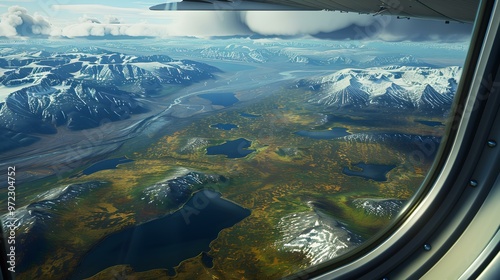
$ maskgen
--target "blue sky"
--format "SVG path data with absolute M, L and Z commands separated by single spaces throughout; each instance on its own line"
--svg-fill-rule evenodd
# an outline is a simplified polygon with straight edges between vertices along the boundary
M 284 12 L 194 12 L 190 11 L 174 12 L 151 11 L 147 8 L 164 1 L 132 1 L 60 0 L 1 0 L 0 5 L 0 38 L 19 38 L 34 37 L 61 38 L 102 37 L 111 38 L 115 36 L 144 37 L 197 36 L 203 37 L 259 34 L 265 36 L 311 36 L 324 39 L 351 40 L 413 41 L 455 42 L 468 40 L 472 25 L 455 23 L 447 24 L 437 21 L 415 19 L 409 20 L 400 20 L 390 16 L 381 16 L 361 15 L 353 13 L 323 12 L 300 12 L 296 11 Z

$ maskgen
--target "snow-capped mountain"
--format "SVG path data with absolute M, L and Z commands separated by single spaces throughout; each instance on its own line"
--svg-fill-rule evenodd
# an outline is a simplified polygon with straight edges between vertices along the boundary
M 54 133 L 57 126 L 65 125 L 70 129 L 77 130 L 100 126 L 101 121 L 114 121 L 127 118 L 131 115 L 148 111 L 137 98 L 153 95 L 172 84 L 187 85 L 215 77 L 212 74 L 221 70 L 209 65 L 189 60 L 175 60 L 165 55 L 137 56 L 110 52 L 95 48 L 86 53 L 82 52 L 53 53 L 45 51 L 9 51 L 0 60 L 0 130 L 9 144 L 7 148 L 24 145 L 17 138 L 27 139 L 23 133 Z M 0 150 L 5 150 L 3 143 Z M 35 139 L 23 142 L 30 143 Z
M 60 54 L 55 53 L 51 58 L 36 56 L 32 53 L 24 53 L 17 55 L 0 59 L 0 68 L 3 74 L 0 78 L 0 83 L 6 87 L 26 85 L 30 86 L 43 84 L 48 79 L 48 84 L 58 84 L 67 79 L 103 81 L 110 82 L 115 85 L 137 83 L 145 81 L 149 84 L 189 84 L 204 79 L 213 78 L 212 72 L 218 72 L 217 68 L 205 64 L 187 60 L 176 61 L 165 55 L 139 56 L 126 55 L 117 53 L 96 55 L 82 53 Z
M 317 92 L 308 102 L 329 106 L 333 108 L 378 106 L 392 108 L 447 111 L 450 106 L 462 71 L 460 67 L 433 68 L 427 67 L 392 66 L 388 67 L 377 67 L 365 69 L 344 69 L 327 76 L 315 79 L 299 81 L 298 87 L 306 87 Z
M 309 264 L 313 265 L 321 263 L 346 253 L 361 244 L 364 240 L 357 234 L 352 232 L 343 224 L 338 221 L 332 216 L 321 209 L 318 202 L 308 202 L 309 206 L 311 207 L 311 211 L 295 213 L 287 215 L 281 218 L 277 226 L 281 236 L 275 243 L 280 250 L 299 253 L 305 255 L 309 260 Z
M 207 184 L 223 182 L 227 181 L 228 179 L 221 175 L 205 174 L 203 173 L 191 171 L 187 173 L 155 184 L 146 188 L 143 193 L 141 199 L 149 204 L 158 205 L 169 204 L 174 205 L 183 204 L 189 199 L 196 188 Z
M 308 52 L 298 46 L 290 45 L 275 46 L 271 45 L 243 45 L 233 43 L 226 45 L 208 46 L 196 49 L 180 48 L 175 48 L 175 52 L 208 59 L 215 60 L 234 61 L 258 64 L 276 62 L 319 66 L 335 66 L 356 67 L 365 68 L 369 67 L 394 66 L 417 66 L 421 67 L 426 66 L 434 66 L 411 55 L 384 55 L 368 57 L 360 57 L 357 55 L 337 54 L 334 56 L 327 55 L 328 52 Z
M 354 65 L 355 63 L 355 61 L 350 58 L 343 56 L 337 56 L 330 58 L 327 60 L 327 64 L 342 65 Z
M 405 66 L 431 66 L 426 63 L 411 55 L 403 55 L 401 56 L 376 56 L 368 60 L 359 62 L 356 64 L 368 67 L 377 67 L 390 65 Z

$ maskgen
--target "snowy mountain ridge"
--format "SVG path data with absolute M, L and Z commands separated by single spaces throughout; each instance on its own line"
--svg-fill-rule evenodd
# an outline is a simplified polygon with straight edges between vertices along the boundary
M 447 110 L 451 104 L 462 71 L 462 67 L 454 66 L 439 68 L 404 66 L 389 66 L 385 67 L 374 67 L 366 69 L 347 68 L 336 72 L 330 75 L 299 82 L 299 86 L 306 86 L 318 92 L 308 102 L 339 108 L 349 106 L 356 107 L 365 107 L 371 105 L 378 105 L 396 108 L 411 108 Z
M 32 143 L 36 139 L 28 137 L 30 133 L 55 134 L 58 127 L 63 125 L 72 130 L 78 130 L 96 127 L 105 121 L 116 121 L 126 119 L 131 115 L 147 112 L 147 108 L 141 103 L 141 98 L 155 95 L 163 89 L 172 85 L 181 85 L 185 86 L 215 77 L 213 73 L 221 71 L 217 68 L 200 62 L 188 60 L 175 60 L 165 55 L 146 55 L 140 56 L 90 49 L 91 53 L 71 52 L 66 53 L 58 52 L 15 50 L 3 51 L 7 55 L 0 58 L 0 132 L 1 139 L 0 151 L 10 149 Z

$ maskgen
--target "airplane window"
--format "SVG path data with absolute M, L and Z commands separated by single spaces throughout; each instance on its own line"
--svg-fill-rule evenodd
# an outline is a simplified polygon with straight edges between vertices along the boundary
M 1 168 L 0 211 L 5 249 L 2 268 L 18 279 L 199 279 L 279 279 L 337 258 L 363 246 L 400 216 L 427 176 L 446 132 L 470 40 L 476 6 L 448 11 L 454 15 L 444 18 L 438 7 L 414 8 L 410 14 L 407 7 L 387 4 L 367 7 L 309 6 L 293 1 L 195 1 L 162 3 L 77 1 L 41 1 L 0 4 L 0 164 Z

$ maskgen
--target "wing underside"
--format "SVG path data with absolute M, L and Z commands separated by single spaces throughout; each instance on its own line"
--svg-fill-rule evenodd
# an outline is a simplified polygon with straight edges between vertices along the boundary
M 473 22 L 477 11 L 479 0 L 356 0 L 258 0 L 185 0 L 178 3 L 167 3 L 151 6 L 150 10 L 229 10 L 238 11 L 307 10 L 325 10 L 349 12 L 378 15 L 381 14 L 398 16 L 408 18 L 425 18 L 461 22 Z

